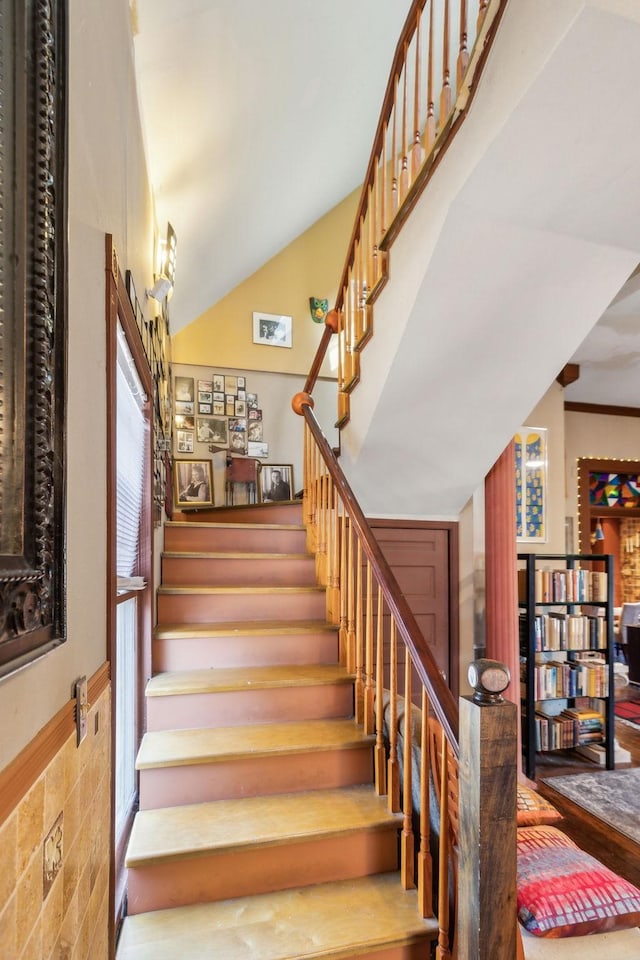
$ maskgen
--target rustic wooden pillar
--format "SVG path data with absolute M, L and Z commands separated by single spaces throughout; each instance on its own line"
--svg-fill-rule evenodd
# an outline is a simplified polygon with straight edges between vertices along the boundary
M 502 694 L 508 683 L 508 672 L 503 664 L 490 660 L 478 660 L 469 667 L 469 682 L 475 691 L 472 697 L 461 698 L 459 736 L 459 847 L 460 851 L 457 918 L 457 956 L 477 960 L 513 960 L 516 956 L 517 925 L 516 902 L 516 790 L 518 751 L 517 738 L 517 711 L 515 705 L 503 699 Z
M 511 682 L 505 693 L 506 698 L 519 704 L 519 657 L 516 530 L 515 471 L 514 445 L 512 441 L 489 472 L 485 480 L 486 655 L 507 665 L 511 675 Z

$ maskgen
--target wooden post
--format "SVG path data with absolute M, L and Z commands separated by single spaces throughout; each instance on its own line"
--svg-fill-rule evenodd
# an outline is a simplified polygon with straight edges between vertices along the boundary
M 509 670 L 498 661 L 480 660 L 470 664 L 469 680 L 476 693 L 460 699 L 459 755 L 459 849 L 464 852 L 460 859 L 457 904 L 457 956 L 483 960 L 512 960 L 516 955 L 516 837 L 517 713 L 515 705 L 503 699 L 502 692 L 509 683 Z

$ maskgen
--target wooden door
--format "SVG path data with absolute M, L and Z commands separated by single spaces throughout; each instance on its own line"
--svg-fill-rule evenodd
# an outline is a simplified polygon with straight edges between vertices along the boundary
M 369 519 L 371 527 L 407 601 L 439 668 L 456 697 L 458 694 L 458 553 L 457 524 L 432 521 L 412 521 Z

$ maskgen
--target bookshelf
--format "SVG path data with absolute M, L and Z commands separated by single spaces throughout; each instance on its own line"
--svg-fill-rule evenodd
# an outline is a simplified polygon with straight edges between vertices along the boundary
M 528 778 L 535 779 L 536 754 L 543 751 L 572 749 L 598 762 L 603 754 L 607 770 L 614 767 L 613 586 L 613 559 L 612 555 L 572 554 L 518 554 L 518 571 L 523 767 Z

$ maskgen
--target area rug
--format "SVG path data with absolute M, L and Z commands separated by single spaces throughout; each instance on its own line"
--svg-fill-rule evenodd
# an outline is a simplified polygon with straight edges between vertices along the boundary
M 614 708 L 615 716 L 620 719 L 624 720 L 636 726 L 640 726 L 640 700 L 622 700 L 616 702 Z
M 561 794 L 597 818 L 640 845 L 640 767 L 628 770 L 590 772 L 546 778 L 544 781 L 547 786 Z

